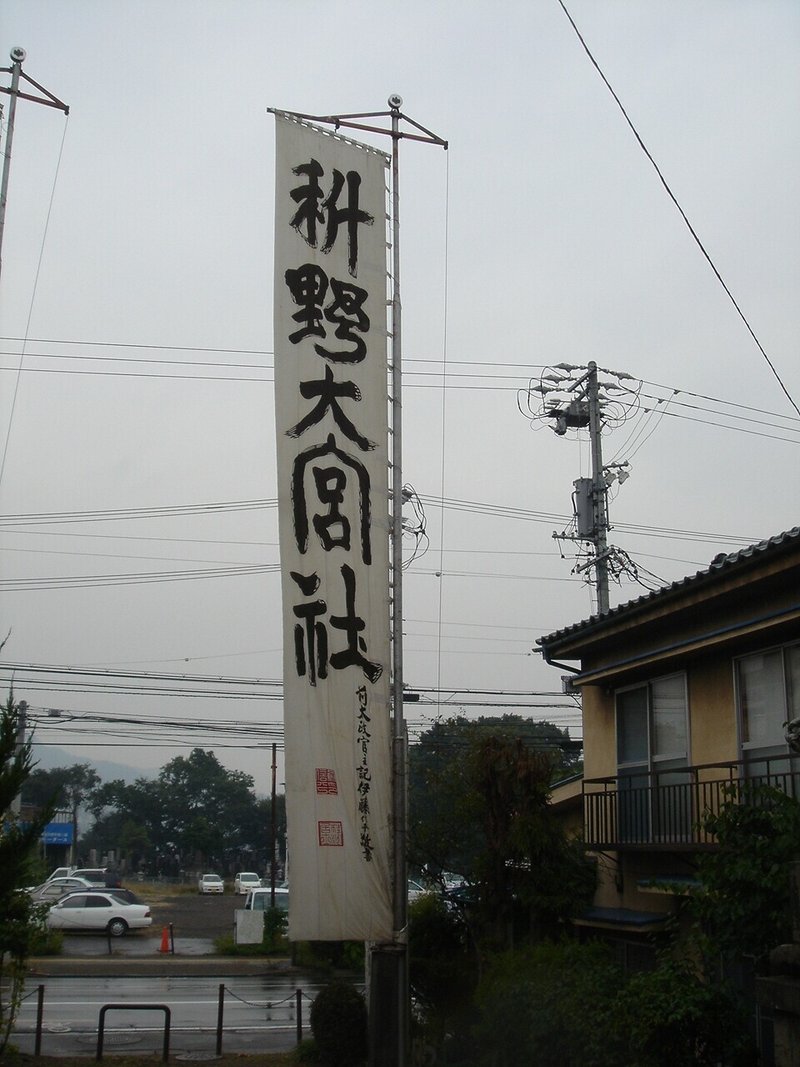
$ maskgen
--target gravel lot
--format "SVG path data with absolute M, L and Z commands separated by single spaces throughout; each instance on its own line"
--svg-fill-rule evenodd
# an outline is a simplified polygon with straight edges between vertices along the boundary
M 149 936 L 161 937 L 163 927 L 172 922 L 175 936 L 213 938 L 233 932 L 235 910 L 244 906 L 245 897 L 228 892 L 222 895 L 203 895 L 184 889 L 161 885 L 139 884 L 131 887 L 142 900 L 151 907 L 153 923 L 148 932 Z

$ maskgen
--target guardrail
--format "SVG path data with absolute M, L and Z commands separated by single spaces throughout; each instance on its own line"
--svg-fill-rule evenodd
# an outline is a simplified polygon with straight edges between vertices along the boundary
M 226 996 L 259 1012 L 266 1021 L 280 1025 L 294 1024 L 297 1045 L 302 1042 L 304 1026 L 304 1002 L 313 1003 L 313 998 L 298 988 L 288 996 L 278 1000 L 246 1000 L 221 982 L 218 987 L 216 1024 L 215 1029 L 215 1050 L 217 1056 L 221 1055 L 225 1030 L 225 1012 Z M 101 1006 L 99 1013 L 97 1030 L 86 1031 L 85 1036 L 97 1035 L 96 1060 L 102 1061 L 106 1030 L 106 1013 L 111 1010 L 134 1011 L 157 1011 L 166 1013 L 163 1037 L 162 1060 L 168 1062 L 172 1022 L 172 1011 L 168 1005 L 158 1003 L 128 1002 L 117 1001 Z M 34 1033 L 34 1055 L 42 1056 L 42 1039 L 45 1028 L 45 984 L 40 984 L 23 998 L 23 1001 L 35 996 L 37 1000 L 36 1019 Z M 205 1028 L 197 1027 L 193 1032 L 202 1033 Z

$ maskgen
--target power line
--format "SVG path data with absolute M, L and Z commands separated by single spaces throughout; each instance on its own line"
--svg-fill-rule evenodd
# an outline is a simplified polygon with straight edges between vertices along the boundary
M 448 378 L 447 387 L 459 389 L 484 389 L 487 385 L 469 386 L 458 386 L 453 379 L 473 379 L 484 383 L 488 381 L 504 381 L 510 383 L 508 389 L 518 389 L 520 374 L 529 375 L 533 368 L 528 364 L 479 364 L 472 361 L 450 361 L 439 370 L 425 371 L 414 369 L 413 364 L 437 364 L 441 361 L 408 359 L 409 374 L 416 377 L 431 377 L 440 382 L 444 373 Z M 69 353 L 32 353 L 26 350 L 25 359 L 58 359 L 141 364 L 147 366 L 200 367 L 270 371 L 273 367 L 213 361 L 157 360 L 142 357 L 92 356 Z M 52 373 L 161 378 L 168 380 L 229 381 L 264 382 L 269 384 L 273 379 L 231 375 L 185 374 L 176 375 L 139 373 L 132 374 L 115 370 L 80 371 L 73 368 L 58 369 L 28 367 L 25 373 Z M 708 396 L 677 387 L 658 386 L 676 395 L 682 394 L 723 406 L 770 416 L 776 419 L 797 421 L 794 416 Z M 713 414 L 724 414 L 728 418 L 759 423 L 768 426 L 773 424 L 743 417 L 732 412 L 721 413 L 716 409 L 674 401 L 680 406 Z M 164 346 L 164 350 L 189 351 L 227 351 L 236 352 L 241 350 L 194 349 L 181 346 Z M 499 368 L 507 368 L 517 372 L 512 374 L 497 374 Z M 103 342 L 59 342 L 73 344 L 114 344 Z M 660 404 L 665 398 L 644 394 Z M 23 353 L 1 352 L 0 356 L 15 356 Z M 492 372 L 478 370 L 482 366 L 492 367 Z M 718 424 L 722 428 L 737 429 L 737 427 Z M 471 369 L 463 371 L 453 369 L 460 366 Z M 0 367 L 0 371 L 15 369 Z M 409 387 L 421 387 L 409 382 Z M 156 348 L 161 346 L 142 346 L 146 348 Z M 272 355 L 266 352 L 253 354 Z
M 138 508 L 107 509 L 83 511 L 71 511 L 0 515 L 0 525 L 9 525 L 58 524 L 70 522 L 109 521 L 180 517 L 197 514 L 208 515 L 277 508 L 277 499 L 257 499 L 255 500 L 211 502 Z
M 681 216 L 691 235 L 729 299 L 785 395 L 796 412 L 800 417 L 800 409 L 792 397 L 778 372 L 755 333 L 742 309 L 729 288 L 672 190 L 660 168 L 638 132 L 621 101 L 585 41 L 563 0 L 557 0 L 571 25 L 589 59 L 612 96 L 641 149 L 652 165 L 663 187 Z

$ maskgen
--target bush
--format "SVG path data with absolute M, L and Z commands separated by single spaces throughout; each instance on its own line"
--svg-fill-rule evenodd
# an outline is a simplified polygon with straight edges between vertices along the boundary
M 620 994 L 615 1015 L 621 1036 L 627 1034 L 630 1054 L 628 1061 L 642 1067 L 684 1067 L 743 1064 L 754 1063 L 754 1050 L 749 1047 L 742 1023 L 742 1008 L 725 988 L 703 981 L 684 965 L 663 959 L 655 971 L 634 975 Z
M 414 901 L 409 907 L 409 977 L 416 1022 L 420 1029 L 419 1038 L 440 1052 L 452 1051 L 456 1035 L 465 1035 L 472 1012 L 472 996 L 476 984 L 477 956 L 469 949 L 467 929 L 461 917 L 449 908 L 440 895 L 429 893 Z
M 505 953 L 495 958 L 478 989 L 477 1002 L 481 1012 L 475 1031 L 478 1049 L 484 1058 L 481 1062 L 506 1067 L 532 1062 L 539 1067 L 563 1067 L 567 1064 L 590 1064 L 594 1067 L 612 1067 L 631 1062 L 623 1056 L 613 1025 L 615 999 L 623 980 L 621 971 L 603 946 L 572 943 L 542 943 L 529 949 Z
M 285 951 L 288 944 L 285 934 L 288 919 L 286 913 L 277 907 L 269 907 L 264 910 L 264 923 L 261 949 L 268 954 L 281 950 Z
M 356 972 L 363 975 L 365 962 L 364 942 L 340 941 L 310 941 L 292 942 L 292 959 L 295 966 L 330 974 L 335 971 Z
M 310 1012 L 310 1024 L 321 1063 L 328 1067 L 357 1067 L 366 1060 L 368 1046 L 367 1011 L 363 996 L 349 983 L 335 982 L 323 988 L 315 999 Z

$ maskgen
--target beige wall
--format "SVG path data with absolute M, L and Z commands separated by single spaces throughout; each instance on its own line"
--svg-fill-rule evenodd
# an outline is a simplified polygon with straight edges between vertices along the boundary
M 688 760 L 693 765 L 732 761 L 738 758 L 737 726 L 735 709 L 732 658 L 728 650 L 720 656 L 693 660 L 687 667 L 690 742 Z M 594 902 L 597 906 L 629 909 L 652 912 L 673 911 L 676 903 L 674 896 L 642 891 L 637 884 L 639 879 L 679 874 L 684 861 L 668 854 L 654 852 L 610 853 L 597 855 L 598 886 Z M 614 686 L 595 685 L 583 687 L 583 727 L 586 779 L 616 776 L 615 690 L 624 686 L 627 680 L 620 678 Z M 651 677 L 674 672 L 672 667 L 660 671 L 656 666 Z
M 617 775 L 616 752 L 615 702 L 613 692 L 609 693 L 601 686 L 586 686 L 582 688 L 583 706 L 584 772 L 585 779 Z
M 693 665 L 688 675 L 690 729 L 690 747 L 689 760 L 693 765 L 738 760 L 738 735 L 734 688 L 732 659 L 729 654 L 717 660 L 708 659 Z

